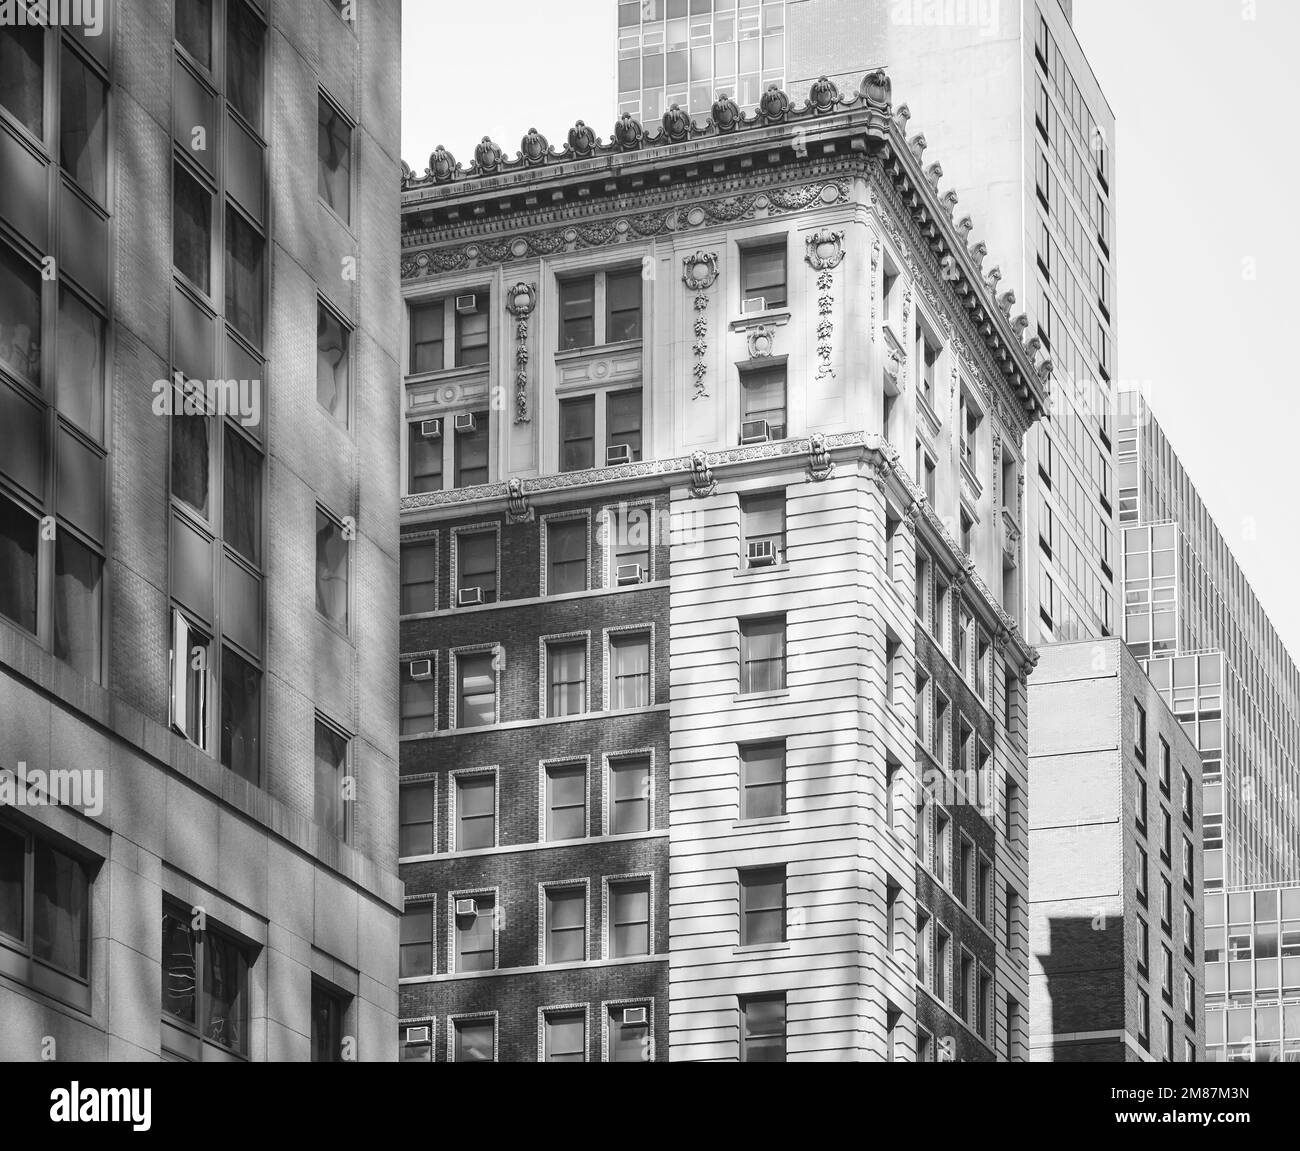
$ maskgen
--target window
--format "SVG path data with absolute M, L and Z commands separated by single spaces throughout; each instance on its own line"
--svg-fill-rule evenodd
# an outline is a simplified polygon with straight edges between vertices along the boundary
M 320 828 L 343 843 L 351 843 L 350 818 L 354 792 L 353 783 L 348 774 L 349 740 L 331 725 L 317 719 L 315 726 L 315 821 Z
M 927 744 L 926 730 L 927 710 L 927 697 L 929 682 L 928 676 L 918 668 L 915 675 L 915 703 L 916 735 L 917 741 L 923 745 Z
M 610 911 L 611 915 L 609 946 L 609 959 L 652 954 L 650 931 L 650 880 L 642 880 L 611 882 L 609 888 Z
M 496 602 L 498 595 L 498 535 L 495 527 L 480 531 L 457 531 L 452 534 L 456 558 L 456 588 L 458 605 Z
M 456 821 L 455 850 L 460 851 L 496 847 L 496 774 L 477 774 L 456 777 L 455 784 Z
M 990 639 L 988 634 L 981 628 L 977 628 L 977 636 L 974 672 L 974 684 L 976 695 L 983 701 L 991 705 L 992 701 L 989 692 L 989 657 Z
M 633 755 L 610 759 L 609 768 L 611 801 L 609 805 L 609 834 L 618 835 L 650 831 L 650 814 L 651 790 L 650 771 L 651 763 L 649 755 Z
M 1183 983 L 1184 995 L 1184 1010 L 1186 1020 L 1194 1025 L 1196 1012 L 1195 1007 L 1195 981 L 1193 975 L 1185 970 Z
M 213 0 L 175 0 L 175 38 L 193 59 L 206 68 L 211 68 L 212 48 Z
M 8 22 L 0 34 L 0 74 L 5 78 L 0 84 L 0 105 L 8 111 L 37 138 L 43 138 L 43 63 L 45 38 L 43 29 L 37 25 Z
M 786 1062 L 786 1000 L 784 994 L 741 997 L 739 1001 L 740 1023 L 740 1062 Z
M 932 634 L 940 648 L 946 648 L 948 624 L 948 617 L 950 612 L 949 585 L 943 578 L 936 573 L 934 588 L 934 614 L 931 623 Z
M 588 524 L 585 517 L 545 520 L 546 542 L 546 594 L 554 595 L 585 591 L 588 587 Z
M 209 745 L 208 695 L 210 682 L 211 638 L 177 609 L 172 611 L 171 679 L 171 724 L 173 729 L 200 748 L 207 749 Z
M 544 1043 L 543 1062 L 586 1062 L 586 1010 L 575 1011 L 547 1012 L 544 1016 Z
M 1185 905 L 1183 921 L 1183 947 L 1186 958 L 1195 959 L 1195 913 L 1191 907 Z
M 1140 902 L 1146 904 L 1148 897 L 1148 857 L 1146 852 L 1142 847 L 1137 847 L 1136 894 Z
M 586 959 L 586 891 L 584 887 L 546 888 L 545 897 L 545 937 L 546 941 L 545 960 L 546 964 L 582 961 Z
M 1145 762 L 1147 743 L 1147 735 L 1146 724 L 1147 718 L 1145 709 L 1135 700 L 1135 713 L 1134 746 L 1135 752 L 1140 761 Z
M 399 1062 L 433 1062 L 433 1041 L 434 1029 L 431 1023 L 426 1024 L 413 1026 L 406 1024 L 399 1025 L 398 1034 Z
M 62 168 L 100 204 L 106 201 L 107 138 L 106 125 L 106 87 L 102 80 L 65 44 L 61 51 L 60 82 L 60 124 L 59 161 Z M 18 91 L 23 90 L 25 78 L 19 78 Z M 0 103 L 10 105 L 7 97 L 0 97 Z M 17 41 L 20 47 L 23 40 L 20 36 Z
M 981 855 L 978 865 L 976 896 L 976 916 L 980 923 L 991 929 L 993 925 L 992 918 L 992 867 L 990 861 Z
M 928 577 L 929 569 L 928 564 L 924 557 L 918 556 L 915 563 L 914 604 L 915 614 L 918 621 L 924 624 L 927 619 L 928 591 Z
M 903 952 L 909 942 L 907 916 L 900 885 L 887 877 L 886 886 L 886 919 L 887 945 L 891 953 Z
M 350 1002 L 350 997 L 313 979 L 311 991 L 311 1031 L 310 1042 L 313 1062 L 344 1062 L 344 1040 L 346 1019 Z
M 978 474 L 978 462 L 977 449 L 979 430 L 983 418 L 963 389 L 959 402 L 960 459 L 964 466 L 974 474 Z
M 973 532 L 974 522 L 968 513 L 963 508 L 960 513 L 960 546 L 963 554 L 970 555 L 973 545 Z
M 1161 806 L 1161 823 L 1162 829 L 1160 855 L 1163 862 L 1169 863 L 1171 859 L 1172 835 L 1172 823 L 1169 811 Z
M 651 1020 L 652 1010 L 648 1004 L 644 1007 L 646 1022 L 630 1022 L 639 1008 L 623 1004 L 609 1007 L 607 1023 L 608 1047 L 608 1062 L 645 1062 L 651 1059 Z
M 1146 1049 L 1150 1050 L 1150 1008 L 1149 997 L 1144 990 L 1139 989 L 1137 993 L 1138 1003 L 1138 1041 Z
M 610 707 L 615 710 L 647 707 L 651 705 L 650 632 L 618 632 L 610 636 Z
M 785 903 L 785 868 L 782 866 L 739 870 L 740 905 L 740 945 L 747 946 L 785 941 L 786 918 Z
M 491 1018 L 453 1019 L 453 1062 L 495 1062 L 495 1019 Z
M 884 815 L 886 828 L 897 835 L 900 830 L 900 819 L 902 807 L 898 802 L 897 792 L 902 766 L 890 753 L 886 752 L 884 791 Z
M 933 505 L 936 499 L 936 463 L 918 438 L 917 443 L 917 457 L 916 480 L 921 486 L 929 503 Z
M 785 814 L 785 793 L 786 749 L 784 741 L 753 744 L 742 744 L 739 748 L 740 776 L 740 816 L 741 820 L 776 817 Z
M 785 556 L 785 522 L 786 494 L 782 491 L 740 497 L 742 535 L 745 561 L 750 568 L 768 563 L 781 563 Z
M 916 918 L 915 946 L 916 978 L 917 982 L 923 986 L 929 986 L 929 960 L 931 937 L 931 916 L 922 908 L 918 907 Z
M 760 420 L 766 424 L 765 438 L 773 440 L 783 439 L 786 435 L 786 364 L 740 369 L 742 420 L 742 442 L 751 438 L 764 439 L 763 428 L 755 428 Z
M 623 341 L 640 340 L 641 333 L 642 276 L 639 268 L 616 272 L 605 272 L 559 281 L 560 334 L 559 349 L 567 350 Z
M 429 421 L 415 420 L 408 423 L 408 474 L 407 491 L 412 494 L 442 490 L 444 470 L 444 438 L 441 431 L 446 421 L 440 420 Z M 435 427 L 438 434 L 432 434 Z
M 1182 812 L 1184 821 L 1189 828 L 1194 826 L 1195 801 L 1193 776 L 1184 768 L 1182 774 L 1183 785 L 1182 790 Z
M 414 614 L 434 611 L 437 607 L 437 544 L 435 539 L 402 543 L 400 549 L 400 610 L 402 614 Z
M 924 1027 L 918 1026 L 917 1031 L 917 1062 L 922 1063 L 934 1062 L 933 1044 L 933 1036 Z
M 1149 966 L 1149 929 L 1145 920 L 1139 915 L 1136 920 L 1137 926 L 1137 944 L 1136 963 L 1138 974 L 1144 978 L 1148 976 Z
M 1162 889 L 1161 922 L 1163 928 L 1167 933 L 1172 925 L 1172 886 L 1169 880 L 1162 878 Z
M 483 365 L 489 363 L 489 328 L 488 297 L 486 293 L 477 293 L 466 297 L 457 297 L 455 320 L 455 337 L 456 367 Z
M 226 94 L 228 102 L 256 129 L 260 130 L 262 123 L 262 50 L 265 28 L 254 16 L 248 6 L 235 0 L 228 0 L 227 7 L 226 52 Z
M 317 399 L 319 404 L 337 420 L 346 426 L 348 419 L 350 372 L 350 328 L 322 301 L 318 301 L 317 354 Z M 412 491 L 429 490 L 412 486 Z
M 436 678 L 434 671 L 434 662 L 432 658 L 400 662 L 400 696 L 399 700 L 400 716 L 399 735 L 413 735 L 437 730 Z
M 618 586 L 630 580 L 635 584 L 652 579 L 651 553 L 654 509 L 650 506 L 621 504 L 603 510 L 601 530 L 604 536 L 603 543 L 609 548 L 607 580 L 610 586 Z
M 942 767 L 947 767 L 948 714 L 949 703 L 946 697 L 936 688 L 934 692 L 934 719 L 932 733 L 931 751 Z
M 402 785 L 399 790 L 399 856 L 404 858 L 432 854 L 436 851 L 435 784 L 430 783 Z
M 1163 1047 L 1162 1062 L 1174 1062 L 1174 1027 L 1173 1020 L 1168 1016 L 1163 1016 Z
M 266 287 L 264 269 L 265 239 L 232 205 L 227 204 L 225 215 L 225 310 L 227 323 L 256 346 L 262 346 Z
M 496 659 L 494 652 L 481 652 L 455 656 L 457 683 L 457 707 L 456 726 L 462 728 L 489 725 L 497 722 Z
M 585 639 L 561 641 L 550 641 L 545 644 L 546 654 L 547 694 L 546 715 L 557 718 L 587 712 L 587 643 Z
M 415 374 L 442 370 L 444 366 L 444 352 L 446 308 L 442 301 L 414 304 L 410 306 L 410 373 Z
M 416 374 L 487 364 L 490 358 L 489 341 L 490 334 L 489 295 L 481 291 L 462 294 L 442 300 L 412 303 L 409 310 L 410 328 L 409 372 Z M 454 349 L 453 361 L 449 363 L 446 354 L 448 345 Z
M 560 471 L 564 472 L 589 469 L 595 467 L 595 423 L 596 399 L 593 395 L 561 400 L 559 405 L 560 415 Z
M 740 251 L 741 261 L 741 301 L 761 297 L 767 310 L 785 307 L 787 302 L 786 240 L 783 236 L 778 242 L 742 247 Z
M 191 1044 L 169 1028 L 164 1032 L 164 1046 L 201 1059 L 201 1043 L 210 1043 L 241 1055 L 248 1053 L 248 956 L 243 946 L 221 931 L 206 923 L 206 918 L 169 901 L 164 903 L 162 930 L 162 1011 L 166 1022 L 193 1037 Z
M 322 92 L 318 99 L 318 195 L 345 223 L 350 221 L 352 126 L 337 107 Z
M 1183 849 L 1183 881 L 1184 889 L 1190 893 L 1194 891 L 1194 859 L 1192 842 L 1184 836 L 1182 841 Z
M 1005 890 L 1006 915 L 1004 945 L 1008 952 L 1013 951 L 1018 924 L 1020 901 L 1019 892 L 1008 883 Z
M 1135 776 L 1135 823 L 1137 830 L 1145 834 L 1147 826 L 1147 791 L 1145 779 L 1140 774 Z
M 948 864 L 951 848 L 951 821 L 946 811 L 939 807 L 935 813 L 935 832 L 933 856 L 931 866 L 937 879 L 946 885 L 949 881 L 949 868 Z
M 916 354 L 916 362 L 920 369 L 920 395 L 932 408 L 934 401 L 936 367 L 941 351 L 939 344 L 922 325 L 917 341 Z
M 454 894 L 448 897 L 453 914 L 454 930 L 454 959 L 456 972 L 495 970 L 496 926 L 495 894 L 487 893 L 468 897 Z
M 348 538 L 341 523 L 318 506 L 316 510 L 316 595 L 317 611 L 329 621 L 346 632 L 348 628 L 350 563 Z
M 220 762 L 243 778 L 256 784 L 259 776 L 261 724 L 261 672 L 240 657 L 229 647 L 223 645 L 221 671 Z
M 901 1019 L 901 1012 L 889 1006 L 886 1011 L 886 1036 L 887 1042 L 886 1061 L 891 1063 L 899 1061 L 897 1048 L 898 1040 L 899 1023 Z
M 0 821 L 0 969 L 86 1011 L 90 1011 L 89 967 L 91 875 L 88 865 L 39 832 L 33 833 Z M 51 979 L 51 970 L 60 974 Z
M 964 1022 L 973 1023 L 972 1011 L 973 989 L 972 985 L 975 977 L 975 964 L 973 956 L 963 948 L 960 953 L 958 972 L 953 986 L 954 1004 L 954 1011 Z
M 174 167 L 173 194 L 173 265 L 196 287 L 206 294 L 210 293 L 211 286 L 212 230 L 212 195 L 178 163 Z
M 933 994 L 942 1002 L 948 1002 L 948 968 L 951 936 L 944 928 L 938 927 L 935 933 L 935 957 L 933 987 Z
M 957 865 L 954 883 L 954 892 L 962 903 L 969 908 L 972 904 L 971 885 L 973 876 L 974 846 L 972 842 L 961 834 L 958 845 Z
M 453 419 L 453 459 L 455 487 L 465 487 L 486 484 L 489 480 L 489 441 L 490 417 L 487 411 L 471 412 L 467 427 L 460 427 L 461 419 Z
M 1170 745 L 1164 737 L 1159 737 L 1160 752 L 1160 786 L 1162 791 L 1167 797 L 1170 793 L 1171 781 L 1171 756 Z
M 587 835 L 587 798 L 586 767 L 584 763 L 548 764 L 545 769 L 545 840 L 552 841 L 583 838 Z
M 785 686 L 785 615 L 744 619 L 739 620 L 740 644 L 740 692 L 744 694 L 782 690 Z
M 399 977 L 406 978 L 435 974 L 435 953 L 433 941 L 433 902 L 422 901 L 405 907 L 400 925 L 399 960 Z

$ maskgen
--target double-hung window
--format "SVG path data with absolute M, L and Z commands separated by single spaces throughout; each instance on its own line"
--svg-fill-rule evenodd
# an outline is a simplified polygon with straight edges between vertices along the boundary
M 546 714 L 552 718 L 579 714 L 587 711 L 587 641 L 581 638 L 576 640 L 551 641 L 546 644 L 546 669 L 547 681 Z
M 547 888 L 545 894 L 545 964 L 579 961 L 586 960 L 586 890 L 583 886 Z
M 785 941 L 786 923 L 786 875 L 784 866 L 744 869 L 739 872 L 740 904 L 740 945 L 745 946 Z
M 786 685 L 786 620 L 784 615 L 743 619 L 739 621 L 740 644 L 740 692 L 744 694 L 783 690 Z
M 762 298 L 764 310 L 786 307 L 787 300 L 787 241 L 783 236 L 776 241 L 743 246 L 740 250 L 742 302 Z
M 786 438 L 787 369 L 784 363 L 767 366 L 740 369 L 742 420 L 742 440 L 747 441 L 763 439 L 778 440 Z
M 739 745 L 740 776 L 740 819 L 769 818 L 785 814 L 786 766 L 786 745 L 783 741 Z
M 464 292 L 441 300 L 412 302 L 409 309 L 409 373 L 416 374 L 483 365 L 489 363 L 490 299 L 487 292 Z M 452 348 L 452 357 L 447 356 L 447 348 Z
M 612 271 L 562 279 L 558 285 L 560 322 L 559 349 L 563 351 L 641 339 L 642 279 L 640 268 L 630 270 Z
M 559 401 L 558 466 L 561 472 L 584 470 L 596 467 L 632 463 L 642 459 L 643 392 L 639 386 L 564 398 Z M 598 455 L 598 445 L 604 446 Z
M 616 710 L 647 707 L 651 704 L 650 632 L 618 632 L 610 637 L 610 664 L 609 707 Z

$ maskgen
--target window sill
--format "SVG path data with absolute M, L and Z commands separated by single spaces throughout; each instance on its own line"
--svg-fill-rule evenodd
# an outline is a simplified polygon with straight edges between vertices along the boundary
M 555 360 L 557 364 L 578 360 L 594 355 L 624 352 L 639 350 L 643 347 L 643 339 L 632 339 L 557 350 L 555 354 Z
M 786 305 L 757 313 L 751 313 L 730 321 L 729 327 L 732 332 L 740 332 L 752 327 L 763 326 L 781 326 L 787 324 L 792 319 L 792 312 Z
M 789 688 L 770 691 L 745 693 L 737 692 L 733 697 L 733 703 L 760 702 L 771 702 L 791 698 Z
M 490 369 L 490 362 L 481 364 L 454 367 L 416 373 L 407 373 L 404 378 L 406 384 L 432 382 L 452 382 L 460 378 L 487 374 Z
M 737 956 L 744 956 L 782 953 L 791 950 L 791 944 L 787 941 L 747 945 L 739 945 L 734 948 L 733 954 Z
M 788 561 L 775 564 L 754 566 L 746 566 L 733 571 L 733 579 L 756 577 L 765 573 L 787 572 L 791 569 Z
M 766 827 L 774 827 L 785 826 L 791 824 L 791 819 L 787 814 L 782 816 L 760 817 L 736 820 L 732 827 L 736 830 L 759 829 Z

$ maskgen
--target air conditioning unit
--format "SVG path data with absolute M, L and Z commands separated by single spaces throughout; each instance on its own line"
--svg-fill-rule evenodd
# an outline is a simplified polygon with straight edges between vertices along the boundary
M 644 1007 L 628 1007 L 623 1009 L 622 1016 L 622 1023 L 625 1025 L 643 1025 L 647 1023 L 647 1009 Z
M 455 915 L 458 917 L 472 917 L 477 915 L 477 907 L 476 900 L 472 898 L 461 898 L 455 900 Z
M 759 419 L 742 422 L 741 440 L 742 444 L 746 444 L 767 442 L 770 438 L 770 427 L 766 420 Z
M 748 315 L 760 313 L 767 310 L 767 303 L 765 298 L 760 296 L 745 298 L 742 302 L 742 306 L 741 311 L 742 315 Z
M 631 446 L 626 444 L 612 444 L 607 447 L 607 465 L 627 464 L 632 462 L 632 453 Z
M 477 306 L 477 298 L 475 294 L 456 295 L 454 303 L 456 312 L 460 314 L 476 314 L 478 309 Z
M 414 1026 L 405 1028 L 405 1042 L 409 1044 L 427 1044 L 431 1042 L 429 1026 Z
M 617 566 L 616 575 L 616 582 L 618 586 L 634 585 L 643 582 L 643 570 L 640 564 L 621 564 Z
M 455 415 L 454 422 L 454 429 L 457 434 L 472 434 L 476 432 L 477 428 L 476 417 L 471 413 L 463 413 Z
M 775 564 L 777 560 L 776 548 L 773 540 L 754 540 L 748 543 L 748 563 L 750 567 L 769 566 Z
M 441 419 L 431 419 L 421 421 L 420 426 L 420 434 L 423 439 L 437 439 L 441 438 L 442 430 L 442 423 Z
M 433 672 L 432 659 L 420 659 L 409 662 L 409 675 L 412 680 L 428 680 L 432 678 Z
M 468 606 L 479 605 L 484 602 L 482 587 L 473 586 L 459 589 L 458 594 L 458 605 L 463 607 Z

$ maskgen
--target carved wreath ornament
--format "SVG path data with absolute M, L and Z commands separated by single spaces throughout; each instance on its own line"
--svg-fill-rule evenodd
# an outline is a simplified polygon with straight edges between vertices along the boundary
M 518 282 L 505 293 L 505 308 L 516 320 L 515 333 L 516 340 L 515 361 L 515 423 L 529 422 L 528 377 L 529 352 L 528 347 L 529 319 L 537 303 L 537 284 Z
M 707 310 L 708 302 L 707 292 L 718 279 L 717 253 L 699 251 L 683 259 L 683 282 L 687 289 L 695 293 L 693 304 L 695 313 L 692 348 L 694 359 L 692 368 L 694 387 L 693 400 L 709 396 L 703 380 L 707 374 L 708 328 Z

